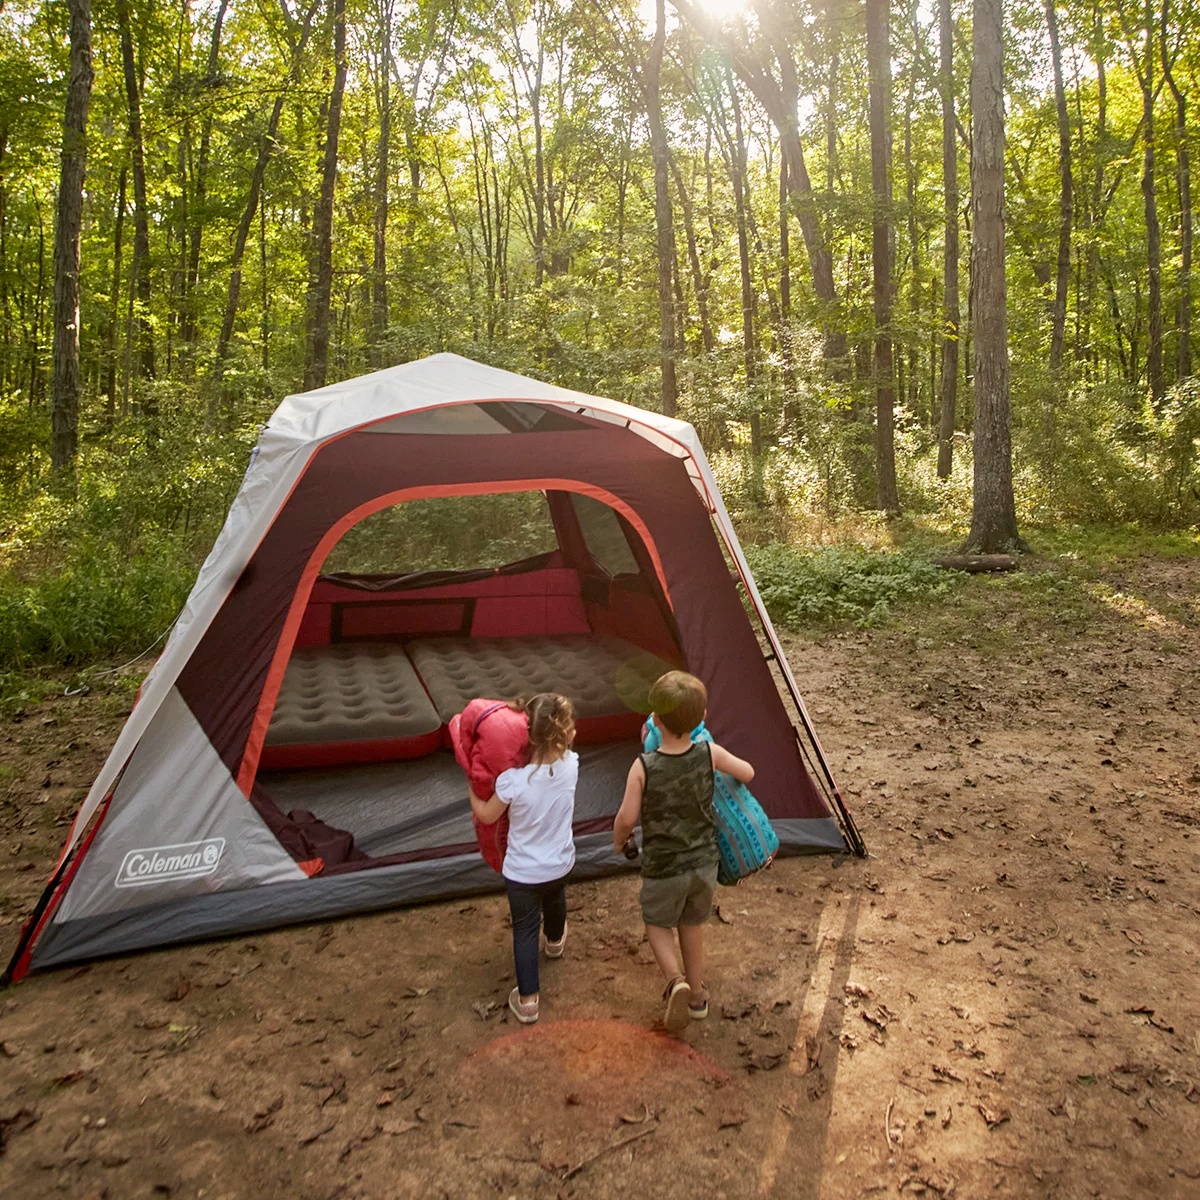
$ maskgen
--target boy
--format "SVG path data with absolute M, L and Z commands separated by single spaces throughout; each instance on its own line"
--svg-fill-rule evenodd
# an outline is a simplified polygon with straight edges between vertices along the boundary
M 703 923 L 710 915 L 718 862 L 713 806 L 713 770 L 721 771 L 748 785 L 754 777 L 754 767 L 714 743 L 691 743 L 690 732 L 706 718 L 707 692 L 700 679 L 681 671 L 671 671 L 656 680 L 648 695 L 663 743 L 657 751 L 640 755 L 629 771 L 623 802 L 614 821 L 614 848 L 620 853 L 639 821 L 642 826 L 642 913 L 651 950 L 666 979 L 664 1024 L 671 1033 L 680 1033 L 690 1019 L 704 1019 L 708 1014 L 708 999 L 703 980 Z M 683 970 L 674 941 L 677 929 Z

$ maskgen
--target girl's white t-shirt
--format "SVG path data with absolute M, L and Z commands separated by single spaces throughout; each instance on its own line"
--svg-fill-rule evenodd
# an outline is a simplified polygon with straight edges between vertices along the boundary
M 576 752 L 568 750 L 561 759 L 549 765 L 530 765 L 503 771 L 496 780 L 495 794 L 508 808 L 510 820 L 507 847 L 502 873 L 504 877 L 518 883 L 536 884 L 550 882 L 567 874 L 576 863 L 572 827 L 579 760 Z

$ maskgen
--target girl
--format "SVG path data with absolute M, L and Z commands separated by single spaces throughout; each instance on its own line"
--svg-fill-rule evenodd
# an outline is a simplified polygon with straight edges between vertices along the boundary
M 566 877 L 576 863 L 572 827 L 579 757 L 571 748 L 575 733 L 573 706 L 568 698 L 551 692 L 536 695 L 525 705 L 529 723 L 529 765 L 504 771 L 496 778 L 495 793 L 485 802 L 472 791 L 470 797 L 473 813 L 483 824 L 492 824 L 507 810 L 510 830 L 502 868 L 512 917 L 513 949 L 517 983 L 508 997 L 508 1006 L 522 1025 L 537 1022 L 539 1010 L 538 944 L 540 929 L 544 920 L 547 958 L 560 958 L 564 951 L 567 928 Z

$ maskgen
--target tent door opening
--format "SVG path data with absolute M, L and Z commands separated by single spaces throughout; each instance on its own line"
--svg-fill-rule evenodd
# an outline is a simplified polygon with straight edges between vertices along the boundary
M 661 672 L 684 663 L 668 598 L 655 571 L 653 558 L 633 525 L 610 506 L 586 493 L 530 490 L 412 500 L 382 508 L 351 527 L 329 553 L 307 598 L 262 748 L 251 800 L 292 856 L 316 874 L 474 851 L 464 780 L 450 749 L 446 724 L 477 695 L 510 700 L 549 690 L 561 691 L 575 702 L 581 774 L 575 809 L 579 833 L 606 828 L 619 802 L 628 765 L 636 753 L 649 685 Z

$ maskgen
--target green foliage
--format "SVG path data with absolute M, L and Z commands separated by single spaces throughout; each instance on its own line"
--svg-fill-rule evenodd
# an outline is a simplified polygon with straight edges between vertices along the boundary
M 195 565 L 177 543 L 165 538 L 146 538 L 131 558 L 115 544 L 84 539 L 77 543 L 55 573 L 26 584 L 11 577 L 0 579 L 0 662 L 12 668 L 47 659 L 66 664 L 82 664 L 118 649 L 145 649 L 170 626 L 186 598 L 195 576 Z
M 1016 481 L 1019 505 L 1029 520 L 1109 525 L 1133 522 L 1160 528 L 1184 528 L 1200 520 L 1200 383 L 1192 378 L 1176 384 L 1157 413 L 1143 394 L 1125 384 L 1092 385 L 1061 394 L 1050 382 L 1026 383 L 1022 428 L 1018 430 L 1018 467 Z
M 451 497 L 410 501 L 384 509 L 364 519 L 348 531 L 333 549 L 322 568 L 327 572 L 400 574 L 409 571 L 463 569 L 498 566 L 556 549 L 557 539 L 544 494 L 536 491 L 492 495 Z
M 885 620 L 897 607 L 913 601 L 928 600 L 951 591 L 960 578 L 935 566 L 922 550 L 908 548 L 893 552 L 873 552 L 856 545 L 836 545 L 810 551 L 779 544 L 747 547 L 747 555 L 759 592 L 773 620 L 792 628 L 838 622 L 873 625 Z

